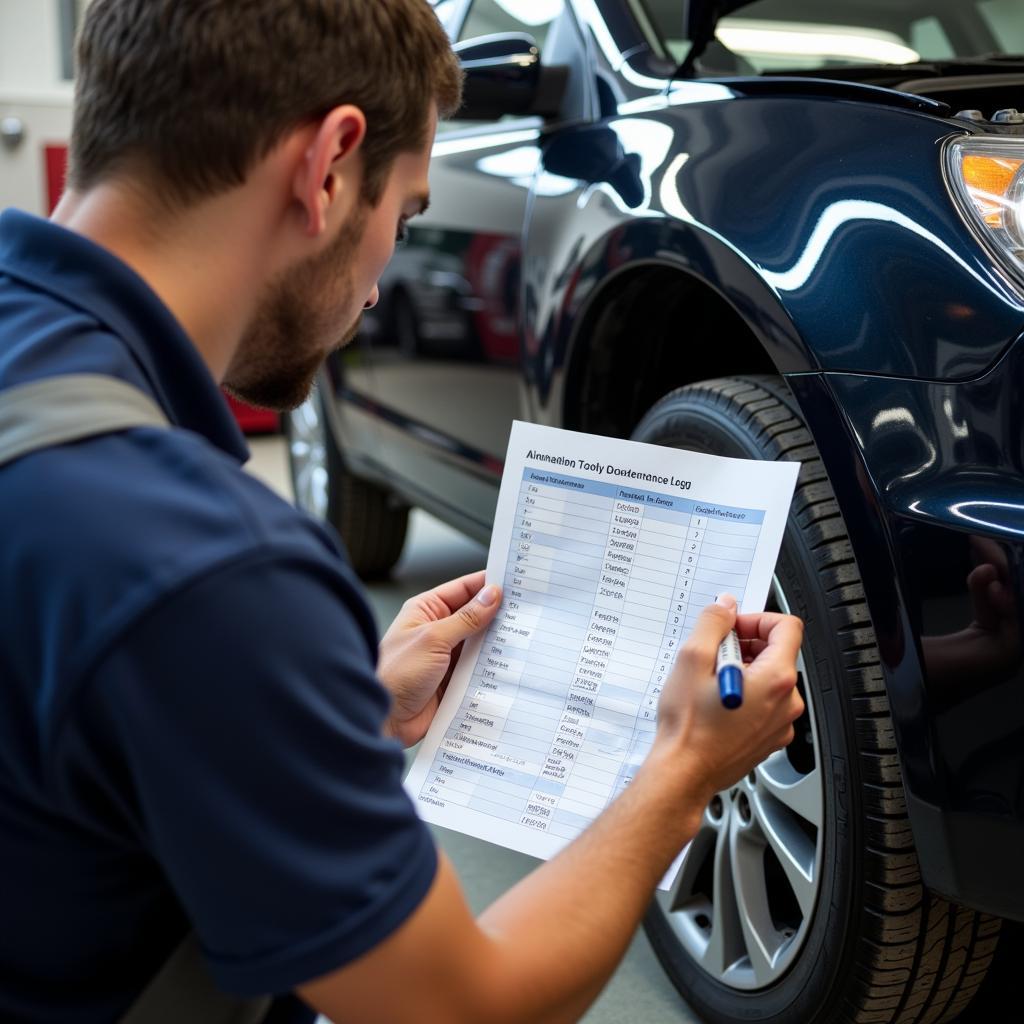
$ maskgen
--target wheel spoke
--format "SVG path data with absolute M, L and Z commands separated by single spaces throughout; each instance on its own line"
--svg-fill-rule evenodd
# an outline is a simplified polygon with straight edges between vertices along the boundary
M 774 853 L 783 870 L 805 919 L 809 918 L 813 910 L 817 888 L 817 880 L 815 876 L 815 844 L 797 824 L 788 808 L 777 803 L 770 797 L 755 796 L 751 803 L 757 830 Z
M 695 838 L 682 859 L 670 893 L 659 894 L 658 901 L 687 956 L 715 981 L 738 992 L 752 992 L 772 986 L 791 968 L 802 948 L 814 919 L 820 882 L 825 813 L 824 775 L 818 736 L 813 679 L 802 654 L 797 663 L 807 710 L 799 725 L 811 745 L 774 753 L 739 784 L 717 795 L 717 814 L 707 813 Z M 773 599 L 779 610 L 788 614 L 790 606 L 777 576 L 773 581 Z
M 317 409 L 315 396 L 311 396 L 304 404 L 290 414 L 290 456 L 292 466 L 296 504 L 320 519 L 326 518 L 328 481 L 326 465 L 327 459 L 325 440 L 322 433 L 324 426 Z
M 710 939 L 702 957 L 702 965 L 714 975 L 720 976 L 743 955 L 743 942 L 740 910 L 737 904 L 732 860 L 730 856 L 729 829 L 724 829 L 718 834 L 714 855 L 714 872 L 711 931 Z
M 735 885 L 735 896 L 739 922 L 746 951 L 757 986 L 768 985 L 775 977 L 774 959 L 783 938 L 773 924 L 767 901 L 767 891 L 763 858 L 763 842 L 749 832 L 740 830 L 737 820 L 727 840 Z
M 668 897 L 668 906 L 671 911 L 682 909 L 694 895 L 697 876 L 707 857 L 712 853 L 719 833 L 706 819 L 693 840 L 689 843 Z
M 784 751 L 777 751 L 756 768 L 758 781 L 772 796 L 806 821 L 818 828 L 822 826 L 823 800 L 820 771 L 817 766 L 806 774 L 802 774 L 794 768 Z

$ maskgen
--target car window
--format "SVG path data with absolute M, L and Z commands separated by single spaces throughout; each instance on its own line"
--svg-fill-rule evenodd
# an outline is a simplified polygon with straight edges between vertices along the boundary
M 933 0 L 915 5 L 858 0 L 755 0 L 718 21 L 715 47 L 709 48 L 706 66 L 739 73 L 802 71 L 858 65 L 908 64 L 923 61 L 975 56 L 983 52 L 1021 53 L 1024 48 L 1024 18 L 1020 0 Z M 691 45 L 684 35 L 684 0 L 641 0 L 660 44 L 675 61 L 682 61 Z
M 1024 54 L 1024 11 L 1019 0 L 982 0 L 978 6 L 980 14 L 993 34 L 1000 42 L 1002 51 L 1017 54 Z
M 938 18 L 934 16 L 920 18 L 910 25 L 910 47 L 919 54 L 922 60 L 943 60 L 955 58 L 956 53 Z
M 498 33 L 525 32 L 534 38 L 542 54 L 548 32 L 553 21 L 563 12 L 565 5 L 564 0 L 474 0 L 459 35 L 460 41 Z
M 724 47 L 748 61 L 756 71 L 788 70 L 797 67 L 834 67 L 867 63 L 898 64 L 912 63 L 919 59 L 919 55 L 899 33 L 869 25 L 793 21 L 759 18 L 745 14 L 741 16 L 722 18 L 715 36 Z
M 450 33 L 452 28 L 452 24 L 461 6 L 460 0 L 439 0 L 432 4 L 435 13 L 439 20 L 446 30 Z

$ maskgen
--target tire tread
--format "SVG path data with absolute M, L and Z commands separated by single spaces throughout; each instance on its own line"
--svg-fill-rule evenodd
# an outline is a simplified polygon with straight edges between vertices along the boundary
M 667 394 L 647 415 L 645 424 L 664 417 L 662 426 L 670 436 L 673 404 L 681 395 L 717 409 L 722 415 L 743 423 L 771 458 L 802 462 L 792 509 L 822 579 L 822 591 L 842 652 L 842 686 L 854 714 L 857 767 L 863 781 L 864 833 L 863 931 L 855 950 L 851 984 L 828 1020 L 847 1024 L 947 1024 L 967 1007 L 984 979 L 997 947 L 1000 920 L 956 905 L 928 890 L 922 882 L 907 810 L 894 731 L 876 639 L 852 547 L 822 461 L 783 381 L 778 377 L 750 376 L 708 380 Z
M 407 532 L 408 508 L 396 504 L 386 490 L 353 475 L 344 467 L 336 475 L 340 485 L 336 511 L 334 515 L 335 525 L 344 541 L 357 574 L 364 579 L 380 578 L 387 575 L 400 557 Z

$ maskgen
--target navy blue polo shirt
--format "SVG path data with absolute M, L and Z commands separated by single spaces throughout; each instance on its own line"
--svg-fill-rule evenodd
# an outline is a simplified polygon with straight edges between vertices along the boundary
M 0 472 L 0 1021 L 105 1022 L 119 1017 L 191 926 L 221 987 L 242 995 L 285 993 L 368 952 L 397 928 L 423 900 L 437 870 L 433 841 L 401 788 L 402 753 L 381 731 L 389 700 L 375 676 L 376 630 L 356 579 L 332 535 L 241 471 L 248 450 L 214 382 L 180 325 L 142 279 L 109 252 L 56 225 L 11 210 L 0 216 L 0 389 L 58 374 L 87 371 L 121 377 L 154 396 L 178 430 L 137 429 L 30 454 Z

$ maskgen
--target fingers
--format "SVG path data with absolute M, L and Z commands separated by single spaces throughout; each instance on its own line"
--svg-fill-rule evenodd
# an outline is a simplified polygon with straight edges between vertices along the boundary
M 764 612 L 760 613 L 751 613 L 738 615 L 735 628 L 740 641 L 757 639 L 767 642 L 773 628 L 781 622 L 791 617 L 783 613 L 775 612 Z
M 792 725 L 789 725 L 777 736 L 774 745 L 774 750 L 782 750 L 789 746 L 795 738 L 795 731 Z
M 989 594 L 998 593 L 999 585 L 997 568 L 990 563 L 984 563 L 974 568 L 967 577 L 967 583 L 972 601 L 975 619 L 983 629 L 995 629 L 998 625 L 998 617 Z
M 449 613 L 453 613 L 459 609 L 475 596 L 483 587 L 485 580 L 485 570 L 480 570 L 442 584 L 434 589 L 433 593 L 437 595 L 449 609 Z
M 796 685 L 795 665 L 791 671 L 783 670 L 782 675 L 775 674 L 776 679 L 783 687 L 783 702 L 779 707 L 779 714 L 775 720 L 781 719 L 782 723 L 781 728 L 771 742 L 771 751 L 783 750 L 795 740 L 795 724 L 801 717 L 805 710 L 805 703 Z
M 790 694 L 788 712 L 789 721 L 792 723 L 797 721 L 803 714 L 805 710 L 805 703 L 795 685 Z
M 705 672 L 713 670 L 718 650 L 723 640 L 732 628 L 736 620 L 736 601 L 729 595 L 723 595 L 718 599 L 720 603 L 711 604 L 705 608 L 698 619 L 689 637 L 683 645 L 680 652 L 680 659 L 685 661 L 691 670 Z
M 1014 618 L 1016 613 L 1015 603 L 1012 591 L 1001 581 L 993 581 L 988 587 L 988 597 L 993 606 L 1003 618 L 1009 620 Z
M 737 623 L 737 631 L 744 629 L 740 645 L 746 652 L 753 653 L 753 665 L 762 664 L 776 666 L 791 665 L 794 669 L 803 638 L 803 621 L 794 616 L 766 612 L 763 616 L 741 616 Z M 743 639 L 750 641 L 743 645 Z
M 1012 592 L 1000 577 L 998 567 L 990 563 L 983 563 L 972 570 L 967 579 L 968 588 L 971 595 L 975 619 L 981 628 L 994 631 L 1000 628 L 1001 620 L 1011 618 L 1015 612 Z
M 972 536 L 969 542 L 975 561 L 979 564 L 989 563 L 995 568 L 1000 578 L 1006 579 L 1009 567 L 1005 550 L 1002 545 L 991 539 L 978 536 Z
M 754 639 L 750 640 L 741 638 L 740 643 L 741 652 L 745 663 L 750 663 L 764 651 L 767 647 L 767 642 L 759 639 Z
M 483 629 L 493 620 L 501 605 L 501 589 L 495 585 L 487 585 L 478 591 L 472 600 L 467 600 L 452 614 L 436 622 L 431 627 L 435 636 L 440 636 L 450 649 Z

